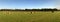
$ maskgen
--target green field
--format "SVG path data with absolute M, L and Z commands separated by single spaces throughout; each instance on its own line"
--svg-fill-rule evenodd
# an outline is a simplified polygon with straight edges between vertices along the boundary
M 49 11 L 50 12 L 46 12 L 36 11 L 32 11 L 32 13 L 31 15 L 31 11 L 0 11 L 0 22 L 60 22 L 60 11 L 56 11 L 53 13 Z

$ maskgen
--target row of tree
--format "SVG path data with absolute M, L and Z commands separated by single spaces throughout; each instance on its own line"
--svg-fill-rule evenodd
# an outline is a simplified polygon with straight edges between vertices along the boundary
M 54 9 L 0 9 L 0 11 L 58 11 L 56 8 Z

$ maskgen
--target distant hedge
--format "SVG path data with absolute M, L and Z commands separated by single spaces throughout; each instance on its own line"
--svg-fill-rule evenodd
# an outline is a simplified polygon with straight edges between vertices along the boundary
M 0 9 L 0 11 L 59 11 L 56 9 L 23 9 L 25 10 L 21 9 Z

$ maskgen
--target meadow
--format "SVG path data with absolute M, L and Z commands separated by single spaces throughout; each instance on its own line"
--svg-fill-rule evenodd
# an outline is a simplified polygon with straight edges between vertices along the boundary
M 53 14 L 51 11 L 47 12 L 39 11 L 32 11 L 32 14 L 31 11 L 0 11 L 0 22 L 60 22 L 60 11 L 55 11 Z

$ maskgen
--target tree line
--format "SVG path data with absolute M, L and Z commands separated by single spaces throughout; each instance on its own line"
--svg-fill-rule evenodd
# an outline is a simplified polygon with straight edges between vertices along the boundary
M 56 9 L 56 8 L 54 9 L 0 9 L 0 11 L 60 11 Z

